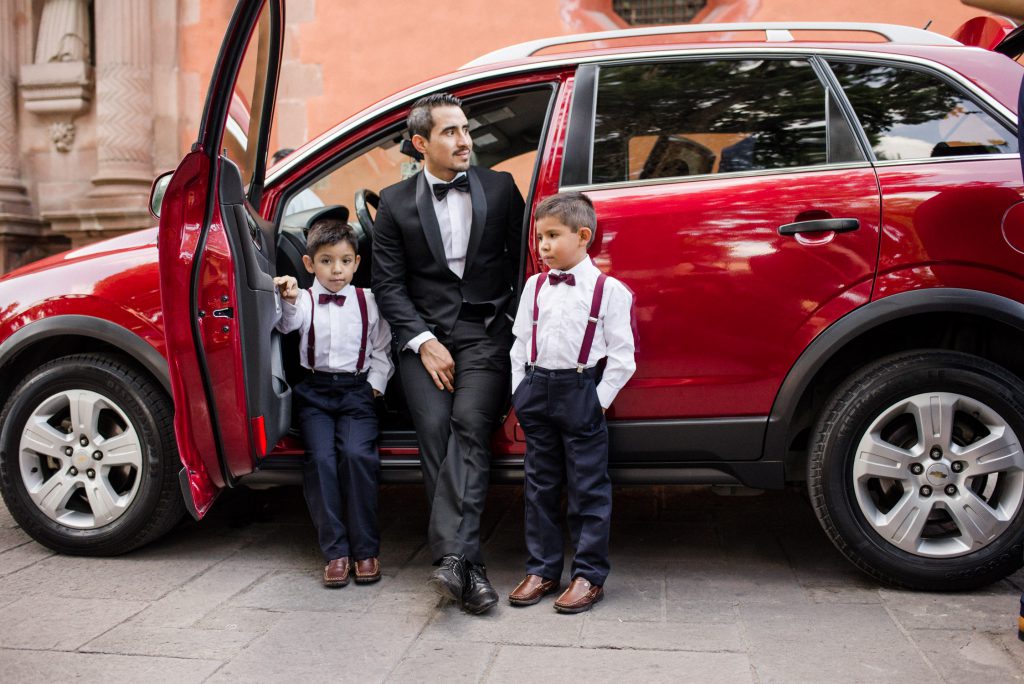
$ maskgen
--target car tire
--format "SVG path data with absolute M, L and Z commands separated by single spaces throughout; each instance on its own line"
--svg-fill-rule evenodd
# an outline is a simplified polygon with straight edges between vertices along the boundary
M 83 354 L 58 358 L 29 373 L 16 387 L 0 414 L 0 491 L 13 518 L 34 539 L 59 553 L 98 556 L 120 555 L 152 541 L 169 531 L 183 517 L 184 509 L 177 478 L 180 467 L 174 435 L 172 403 L 159 384 L 133 366 L 127 358 L 111 354 Z
M 981 358 L 958 352 L 935 350 L 897 354 L 858 370 L 834 392 L 819 416 L 808 463 L 808 486 L 813 509 L 830 540 L 853 564 L 876 579 L 892 585 L 922 590 L 955 591 L 979 587 L 1003 578 L 1024 565 L 1024 457 L 1019 439 L 1024 438 L 1024 383 L 1006 369 Z

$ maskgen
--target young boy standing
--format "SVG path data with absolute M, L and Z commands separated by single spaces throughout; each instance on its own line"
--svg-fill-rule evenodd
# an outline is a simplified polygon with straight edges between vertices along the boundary
M 571 584 L 554 603 L 557 611 L 569 614 L 586 611 L 603 598 L 603 585 L 609 571 L 608 553 L 612 496 L 608 467 L 608 436 L 604 413 L 635 370 L 633 329 L 631 323 L 632 294 L 622 283 L 602 273 L 586 254 L 595 234 L 596 216 L 591 200 L 581 193 L 561 193 L 542 200 L 535 212 L 539 257 L 551 271 L 534 275 L 525 284 L 513 329 L 516 338 L 511 351 L 513 404 L 526 438 L 525 473 L 525 533 L 528 556 L 526 577 L 509 596 L 510 603 L 520 606 L 536 604 L 544 596 L 558 591 L 563 568 L 563 545 L 559 514 L 562 487 L 567 487 L 569 532 L 574 550 Z M 598 372 L 597 361 L 606 358 L 603 374 Z
M 360 261 L 356 236 L 335 208 L 313 222 L 307 237 L 307 254 L 303 256 L 304 266 L 317 277 L 310 290 L 300 291 L 294 276 L 274 278 L 283 299 L 283 314 L 276 327 L 283 333 L 301 329 L 300 356 L 308 377 L 294 387 L 307 452 L 303 470 L 304 492 L 325 561 L 323 584 L 329 587 L 346 586 L 353 567 L 356 583 L 370 583 L 381 579 L 377 498 L 380 463 L 377 449 L 378 427 L 373 398 L 382 395 L 393 370 L 389 354 L 391 335 L 387 322 L 380 316 L 372 292 L 350 285 Z

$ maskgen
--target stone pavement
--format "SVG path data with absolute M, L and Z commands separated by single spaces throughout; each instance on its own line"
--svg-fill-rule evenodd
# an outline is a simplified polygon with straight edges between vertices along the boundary
M 203 523 L 185 522 L 165 539 L 121 558 L 100 559 L 59 556 L 28 540 L 0 504 L 0 678 L 5 682 L 77 680 L 111 682 L 290 681 L 499 682 L 538 681 L 625 682 L 1024 682 L 1024 643 L 1016 639 L 1016 621 L 1024 571 L 983 590 L 962 594 L 919 594 L 879 586 L 856 571 L 830 546 L 803 497 L 793 492 L 768 492 L 758 496 L 717 496 L 701 486 L 616 489 L 612 566 L 605 600 L 591 612 L 576 616 L 556 615 L 549 599 L 534 607 L 515 609 L 503 602 L 486 617 L 473 617 L 436 598 L 424 585 L 431 566 L 424 545 L 424 503 L 420 486 L 384 486 L 381 496 L 384 578 L 379 584 L 328 590 L 319 585 L 321 566 L 299 489 L 234 492 L 222 499 Z M 489 499 L 485 524 L 491 580 L 504 596 L 520 578 L 522 558 L 521 488 L 495 485 Z

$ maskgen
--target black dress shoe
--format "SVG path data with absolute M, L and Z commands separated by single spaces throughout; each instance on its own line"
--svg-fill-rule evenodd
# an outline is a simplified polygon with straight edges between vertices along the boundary
M 462 600 L 464 589 L 467 584 L 466 562 L 463 555 L 448 554 L 442 557 L 438 567 L 434 570 L 427 584 L 442 597 L 457 602 Z
M 466 562 L 467 580 L 462 597 L 463 607 L 467 612 L 474 614 L 482 614 L 498 603 L 498 595 L 487 578 L 485 566 Z

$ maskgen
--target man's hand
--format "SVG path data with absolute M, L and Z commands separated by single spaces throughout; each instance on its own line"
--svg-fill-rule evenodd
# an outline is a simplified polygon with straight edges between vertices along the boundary
M 373 392 L 374 398 L 378 398 L 382 396 L 383 396 L 381 392 L 379 390 L 373 389 Z
M 292 276 L 281 276 L 273 278 L 273 283 L 278 289 L 281 297 L 290 304 L 294 304 L 298 296 L 299 292 L 298 284 L 296 278 Z
M 446 389 L 450 392 L 454 392 L 454 382 L 455 366 L 453 358 L 445 346 L 435 339 L 430 339 L 422 343 L 419 349 L 419 355 L 422 363 L 436 386 L 440 390 Z

